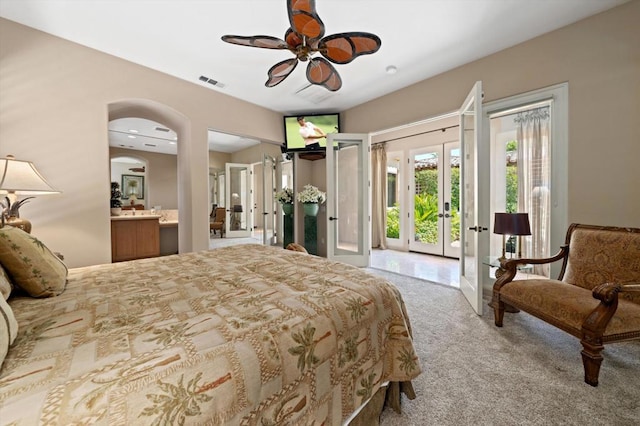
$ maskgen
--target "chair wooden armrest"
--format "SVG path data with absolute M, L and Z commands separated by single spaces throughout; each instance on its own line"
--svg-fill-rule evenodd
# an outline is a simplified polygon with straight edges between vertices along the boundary
M 595 287 L 592 291 L 593 298 L 600 300 L 600 304 L 591 312 L 583 324 L 583 330 L 585 329 L 602 335 L 610 319 L 614 315 L 618 305 L 619 293 L 623 293 L 627 292 L 632 293 L 640 292 L 640 284 L 632 283 L 625 284 L 615 283 L 604 283 Z
M 494 291 L 498 291 L 501 287 L 510 282 L 511 282 L 516 275 L 518 265 L 531 264 L 544 264 L 551 263 L 565 259 L 569 252 L 569 245 L 563 245 L 557 254 L 548 258 L 530 259 L 526 258 L 516 259 L 502 259 L 499 266 L 505 271 L 496 281 L 494 285 Z
M 592 291 L 593 298 L 600 300 L 600 304 L 589 314 L 583 323 L 582 328 L 587 334 L 592 336 L 592 339 L 597 339 L 597 336 L 602 336 L 607 325 L 615 313 L 618 305 L 619 294 L 624 286 L 618 283 L 604 283 L 595 287 Z

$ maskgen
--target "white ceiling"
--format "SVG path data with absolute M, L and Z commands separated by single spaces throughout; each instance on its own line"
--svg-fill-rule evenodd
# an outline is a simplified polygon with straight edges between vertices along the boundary
M 329 92 L 318 86 L 307 87 L 304 63 L 300 64 L 286 80 L 271 89 L 264 86 L 269 68 L 276 63 L 293 56 L 290 51 L 253 48 L 228 44 L 220 40 L 222 35 L 267 35 L 282 38 L 289 25 L 285 0 L 0 0 L 0 16 L 60 37 L 229 95 L 286 114 L 321 112 L 339 112 L 535 37 L 623 3 L 628 0 L 316 0 L 316 9 L 326 28 L 325 35 L 353 31 L 372 32 L 382 39 L 382 47 L 375 54 L 358 57 L 353 63 L 336 66 L 344 85 L 338 92 Z M 126 133 L 131 123 L 122 123 L 124 127 L 109 132 L 115 137 L 114 146 L 133 143 Z M 144 143 L 163 142 L 167 134 L 158 135 L 150 128 L 152 138 Z M 225 87 L 214 86 L 199 80 L 202 75 L 218 81 Z M 226 140 L 233 136 L 213 133 L 212 137 Z M 396 74 L 387 74 L 389 65 L 397 68 Z M 233 137 L 232 146 L 242 142 L 243 138 Z M 216 150 L 230 149 L 218 144 Z M 139 123 L 138 128 L 150 123 Z

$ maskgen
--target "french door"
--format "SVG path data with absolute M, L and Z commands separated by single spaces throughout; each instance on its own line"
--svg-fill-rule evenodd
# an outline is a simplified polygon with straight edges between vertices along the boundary
M 361 267 L 367 267 L 369 263 L 370 240 L 369 173 L 369 140 L 366 134 L 338 134 L 328 134 L 326 153 L 327 197 L 327 255 L 329 259 L 340 261 Z
M 488 253 L 489 242 L 488 221 L 489 146 L 487 138 L 481 138 L 482 108 L 482 82 L 476 82 L 460 109 L 461 182 L 460 197 L 462 217 L 461 224 L 460 289 L 477 314 L 481 315 L 483 310 L 482 295 L 482 260 Z
M 226 163 L 225 170 L 225 202 L 227 214 L 225 221 L 225 230 L 227 238 L 242 237 L 250 237 L 252 228 L 252 202 L 251 198 L 252 176 L 250 164 Z
M 410 227 L 409 250 L 424 253 L 457 258 L 460 254 L 459 181 L 460 150 L 458 141 L 444 144 L 436 145 L 411 151 L 409 161 L 412 177 L 409 187 L 409 221 Z

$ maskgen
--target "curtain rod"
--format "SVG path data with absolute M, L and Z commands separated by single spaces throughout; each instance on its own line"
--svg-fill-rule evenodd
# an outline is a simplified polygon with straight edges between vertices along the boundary
M 427 134 L 435 132 L 443 132 L 449 129 L 456 128 L 460 127 L 458 126 L 460 125 L 454 125 L 446 127 L 445 127 L 422 132 L 409 135 L 405 136 L 401 136 L 396 138 L 386 140 L 372 143 L 372 145 L 394 141 L 403 139 L 415 136 Z

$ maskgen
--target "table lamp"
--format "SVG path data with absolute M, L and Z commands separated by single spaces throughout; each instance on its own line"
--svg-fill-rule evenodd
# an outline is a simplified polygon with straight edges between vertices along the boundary
M 500 213 L 496 212 L 494 218 L 494 234 L 502 234 L 502 255 L 498 260 L 506 259 L 506 244 L 505 235 L 511 235 L 518 236 L 518 258 L 522 258 L 521 241 L 520 239 L 522 235 L 531 235 L 529 219 L 527 213 Z
M 521 237 L 527 235 L 531 235 L 530 225 L 529 218 L 527 213 L 514 213 L 514 218 L 513 235 L 518 236 L 518 258 L 522 258 L 522 243 Z
M 15 214 L 9 210 L 10 205 L 16 203 L 18 195 L 24 195 L 31 196 L 58 193 L 61 193 L 51 186 L 37 170 L 33 163 L 29 161 L 18 160 L 12 155 L 8 155 L 0 160 L 0 194 L 6 194 L 9 204 L 6 211 L 2 211 L 2 219 L 5 220 L 5 215 L 9 216 L 6 222 L 9 225 L 18 227 L 29 233 L 31 229 L 31 223 L 24 218 L 20 218 L 16 208 Z
M 508 213 L 500 213 L 496 212 L 494 218 L 494 234 L 498 234 L 502 235 L 502 254 L 498 260 L 500 261 L 506 259 L 506 240 L 505 235 L 512 233 L 511 224 Z

